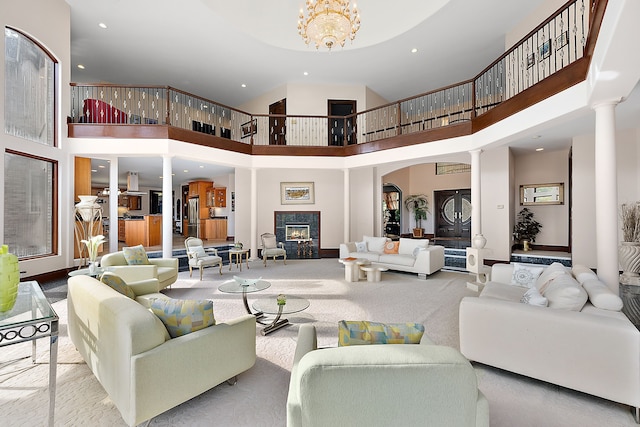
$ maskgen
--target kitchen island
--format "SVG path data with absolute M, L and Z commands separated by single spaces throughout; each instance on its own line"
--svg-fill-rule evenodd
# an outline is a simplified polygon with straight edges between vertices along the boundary
M 123 235 L 119 235 L 119 240 L 123 240 L 126 246 L 133 246 L 141 244 L 146 247 L 151 246 L 161 245 L 162 239 L 162 214 L 155 214 L 153 215 L 145 215 L 128 218 L 118 218 L 119 229 L 124 231 Z

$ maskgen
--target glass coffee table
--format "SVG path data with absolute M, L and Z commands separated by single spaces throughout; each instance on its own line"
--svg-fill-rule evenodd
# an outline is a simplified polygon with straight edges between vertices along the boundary
M 47 300 L 37 281 L 19 282 L 17 298 L 11 310 L 0 312 L 0 347 L 11 345 L 27 341 L 32 341 L 32 362 L 36 364 L 36 339 L 49 337 L 49 413 L 48 424 L 53 427 L 55 406 L 58 329 L 59 318 Z
M 259 324 L 266 325 L 261 332 L 262 335 L 267 335 L 290 324 L 287 318 L 281 319 L 282 314 L 290 314 L 302 311 L 309 307 L 310 303 L 309 301 L 303 298 L 292 296 L 286 296 L 286 302 L 283 306 L 278 303 L 279 297 L 274 295 L 270 297 L 256 300 L 253 304 L 254 309 L 262 313 L 275 315 L 275 317 L 270 323 L 259 321 Z
M 218 290 L 225 293 L 242 293 L 242 297 L 245 308 L 248 314 L 255 315 L 257 319 L 263 316 L 263 312 L 253 312 L 249 306 L 247 300 L 247 294 L 264 290 L 272 286 L 269 282 L 259 279 L 246 279 L 238 278 L 238 280 L 230 280 L 223 283 L 218 287 Z

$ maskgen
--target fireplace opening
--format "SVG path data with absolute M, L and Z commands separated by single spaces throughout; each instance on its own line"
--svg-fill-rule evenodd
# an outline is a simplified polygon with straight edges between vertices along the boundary
M 285 231 L 286 241 L 306 241 L 310 239 L 310 225 L 285 225 Z

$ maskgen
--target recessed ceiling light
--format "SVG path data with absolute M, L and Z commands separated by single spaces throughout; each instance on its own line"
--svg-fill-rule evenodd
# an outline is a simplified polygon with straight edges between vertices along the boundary
M 246 88 L 247 86 L 247 85 L 243 83 L 242 85 L 241 83 L 241 87 L 243 88 Z
M 419 50 L 417 48 L 413 48 L 412 50 L 411 48 L 411 53 L 415 53 Z
M 84 70 L 85 68 L 85 66 L 81 64 L 79 64 L 78 63 L 77 68 L 82 69 Z
M 108 26 L 104 23 L 101 22 L 97 25 L 101 28 L 106 29 L 107 27 Z
M 538 149 L 537 147 L 535 151 L 539 152 L 544 150 L 544 148 L 540 147 Z
M 183 171 L 184 173 L 188 173 L 190 171 L 188 169 L 184 169 Z
M 92 169 L 91 172 L 94 173 L 98 172 L 97 169 Z
M 306 71 L 302 73 L 304 74 L 302 75 L 308 76 L 309 73 Z
M 199 168 L 204 168 L 204 165 L 199 165 Z
M 101 168 L 105 168 L 105 166 L 104 165 L 100 165 L 97 167 Z

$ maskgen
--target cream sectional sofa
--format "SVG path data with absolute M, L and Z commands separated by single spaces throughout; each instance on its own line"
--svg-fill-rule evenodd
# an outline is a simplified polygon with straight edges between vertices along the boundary
M 491 278 L 478 297 L 466 297 L 461 300 L 459 311 L 460 349 L 467 359 L 635 407 L 636 421 L 640 404 L 640 332 L 620 310 L 622 301 L 602 283 L 592 271 L 584 267 L 576 266 L 570 269 L 558 264 L 545 268 L 533 284 L 535 290 L 513 285 L 522 266 L 512 264 L 496 264 L 492 266 Z M 542 288 L 542 297 L 536 297 L 542 304 L 547 297 L 548 307 L 529 304 L 524 294 L 534 294 Z
M 135 301 L 90 276 L 79 275 L 68 279 L 68 326 L 70 339 L 120 412 L 125 423 L 131 426 L 144 422 L 234 377 L 252 367 L 256 359 L 256 321 L 254 316 L 246 315 L 227 322 L 218 321 L 215 325 L 171 339 L 166 328 L 160 319 L 145 307 L 151 298 L 169 298 L 163 294 L 156 293 L 157 280 L 153 279 L 131 286 L 136 296 Z
M 100 265 L 110 271 L 124 278 L 126 282 L 154 278 L 158 279 L 158 287 L 157 291 L 164 289 L 176 282 L 178 275 L 178 258 L 148 258 L 149 265 L 128 265 L 123 251 L 119 251 L 103 255 L 100 261 Z
M 351 242 L 340 244 L 339 258 L 346 258 L 350 257 L 367 259 L 373 264 L 382 266 L 392 270 L 416 273 L 420 276 L 425 276 L 435 273 L 444 267 L 444 246 L 428 246 L 429 241 L 425 239 L 417 239 L 401 238 L 396 242 L 392 242 L 390 238 L 365 236 L 361 242 Z M 397 243 L 397 253 L 390 253 L 389 247 L 385 253 L 385 245 Z

